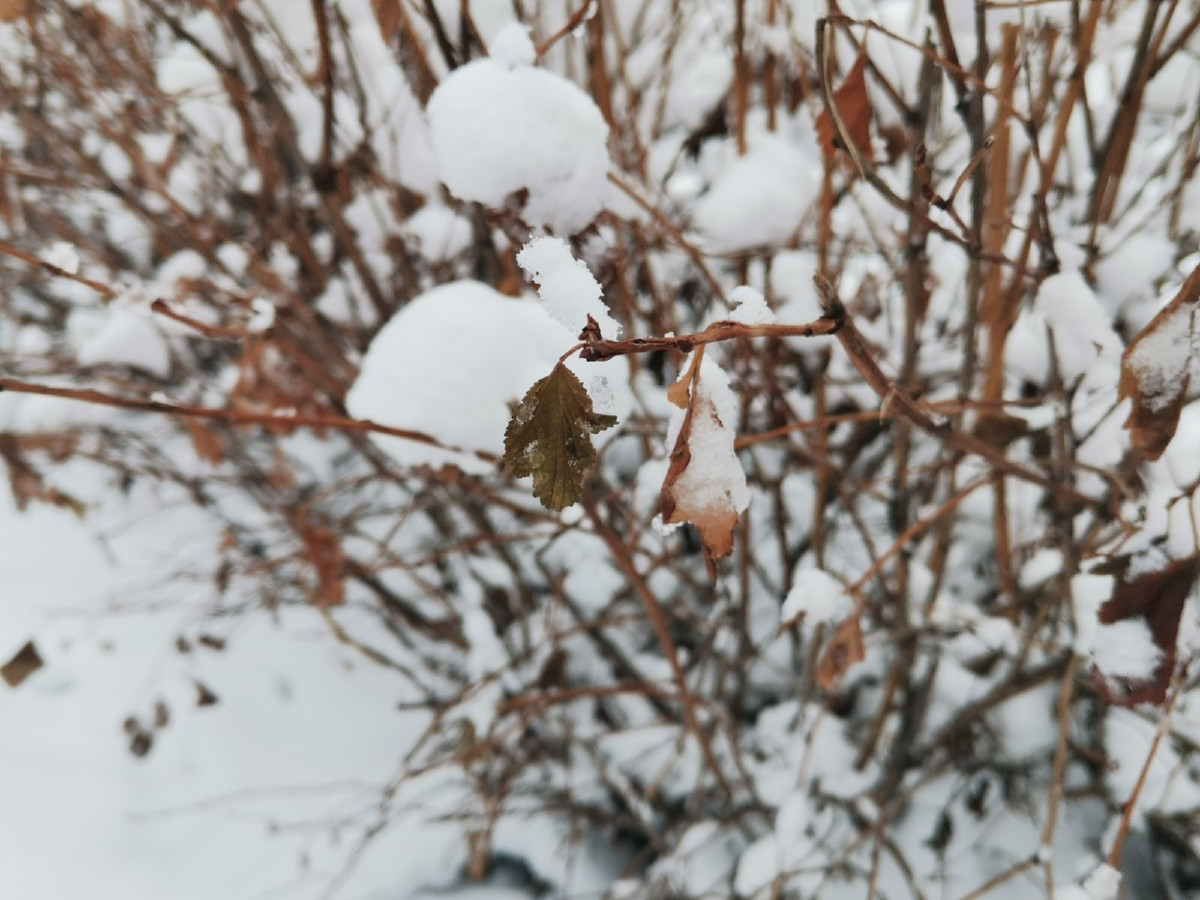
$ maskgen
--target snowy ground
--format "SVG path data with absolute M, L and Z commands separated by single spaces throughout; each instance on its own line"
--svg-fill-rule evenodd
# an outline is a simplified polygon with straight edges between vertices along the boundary
M 7 492 L 0 492 L 0 543 L 4 548 L 3 602 L 0 606 L 0 653 L 6 658 L 32 638 L 47 664 L 16 689 L 0 692 L 0 895 L 45 900 L 74 897 L 135 899 L 317 897 L 334 883 L 364 826 L 373 822 L 380 787 L 395 775 L 401 756 L 421 727 L 422 714 L 397 712 L 397 679 L 338 646 L 314 609 L 296 608 L 210 618 L 211 588 L 171 577 L 213 546 L 211 530 L 185 507 L 164 507 L 161 499 L 135 492 L 129 500 L 111 499 L 81 524 L 70 512 L 40 505 L 18 515 Z M 421 852 L 409 835 L 385 833 L 350 876 L 340 896 L 362 896 L 403 882 L 406 856 Z M 131 715 L 153 734 L 150 752 L 138 759 L 122 724 Z M 83 487 L 98 480 L 98 472 L 76 467 L 65 481 Z M 155 706 L 161 702 L 170 721 L 154 730 Z M 200 683 L 216 697 L 216 703 L 198 705 Z M 225 650 L 207 645 L 235 633 Z

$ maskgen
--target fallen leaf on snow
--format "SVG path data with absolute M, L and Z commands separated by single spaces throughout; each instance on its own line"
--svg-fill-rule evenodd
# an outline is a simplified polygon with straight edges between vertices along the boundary
M 0 675 L 10 688 L 16 688 L 30 676 L 44 665 L 43 661 L 36 647 L 32 641 L 27 641 L 7 663 L 0 667 Z

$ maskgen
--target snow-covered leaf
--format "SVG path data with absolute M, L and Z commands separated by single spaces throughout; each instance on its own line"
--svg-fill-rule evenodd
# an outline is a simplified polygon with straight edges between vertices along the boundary
M 1184 283 L 1176 297 L 1152 319 L 1127 347 L 1122 358 L 1120 389 L 1120 398 L 1132 398 L 1133 406 L 1126 424 L 1134 445 L 1150 460 L 1158 459 L 1174 436 L 1190 382 L 1192 367 L 1197 355 L 1197 315 L 1200 310 L 1200 267 L 1196 268 Z
M 749 493 L 744 472 L 734 450 L 735 434 L 731 426 L 736 412 L 736 404 L 725 375 L 716 365 L 705 359 L 699 372 L 689 372 L 692 380 L 688 406 L 681 423 L 670 456 L 670 464 L 662 489 L 662 519 L 665 524 L 692 523 L 699 532 L 710 577 L 715 577 L 717 560 L 731 554 L 733 546 L 733 534 L 740 513 L 749 504 Z
M 1132 639 L 1135 645 L 1131 651 L 1125 646 L 1110 670 L 1103 659 L 1097 659 L 1097 681 L 1102 692 L 1111 703 L 1130 707 L 1139 703 L 1161 703 L 1165 698 L 1175 666 L 1177 636 L 1185 602 L 1200 572 L 1200 554 L 1173 561 L 1162 568 L 1119 579 L 1109 600 L 1100 607 L 1098 616 L 1100 623 L 1111 627 L 1122 624 L 1121 636 L 1127 645 Z M 1153 653 L 1147 645 L 1146 636 L 1158 653 Z M 1140 675 L 1136 664 L 1143 663 Z

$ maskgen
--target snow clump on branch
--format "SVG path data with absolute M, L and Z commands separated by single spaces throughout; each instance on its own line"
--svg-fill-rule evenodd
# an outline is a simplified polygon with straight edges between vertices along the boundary
M 506 40 L 501 60 L 489 58 L 474 61 L 451 72 L 432 95 L 427 107 L 438 174 L 450 192 L 460 199 L 499 209 L 514 192 L 528 191 L 528 199 L 521 214 L 528 225 L 547 227 L 560 234 L 574 234 L 586 227 L 603 208 L 608 191 L 608 126 L 594 101 L 575 84 L 551 72 L 518 63 L 529 56 L 515 51 Z

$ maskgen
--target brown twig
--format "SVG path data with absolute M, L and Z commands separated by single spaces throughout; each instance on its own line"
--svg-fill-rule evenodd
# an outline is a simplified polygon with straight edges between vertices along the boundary
M 568 34 L 575 30 L 585 19 L 591 7 L 596 0 L 584 0 L 560 29 L 544 41 L 536 49 L 536 55 L 539 59 L 547 53 L 551 47 Z
M 305 428 L 374 433 L 396 437 L 454 452 L 472 455 L 487 462 L 499 462 L 498 457 L 490 452 L 454 447 L 420 431 L 393 427 L 370 421 L 331 415 L 293 415 L 261 413 L 230 409 L 221 409 L 123 397 L 92 389 L 58 387 L 30 382 L 8 377 L 0 377 L 0 391 L 50 396 L 133 411 L 181 416 L 238 425 L 253 425 L 282 428 Z

